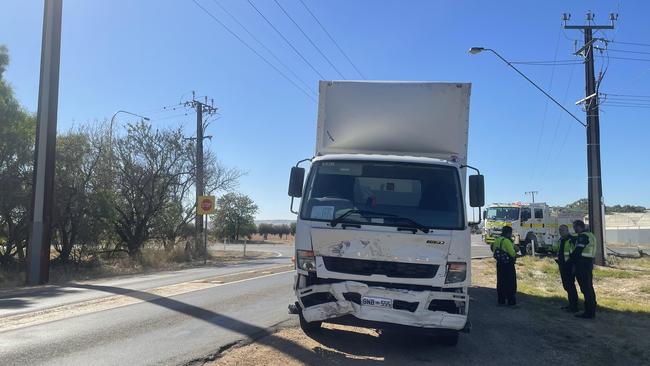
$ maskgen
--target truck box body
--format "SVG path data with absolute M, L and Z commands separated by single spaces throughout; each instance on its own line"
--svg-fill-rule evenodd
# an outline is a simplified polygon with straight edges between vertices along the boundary
M 397 155 L 429 157 L 466 163 L 467 151 L 470 83 L 397 82 L 320 81 L 316 156 L 339 153 Z
M 468 287 L 470 283 L 470 234 L 466 217 L 466 169 L 470 83 L 321 81 L 320 86 L 316 154 L 304 185 L 296 231 L 296 275 L 294 287 L 302 325 L 352 318 L 362 322 L 387 323 L 423 328 L 457 331 L 466 327 L 469 304 Z

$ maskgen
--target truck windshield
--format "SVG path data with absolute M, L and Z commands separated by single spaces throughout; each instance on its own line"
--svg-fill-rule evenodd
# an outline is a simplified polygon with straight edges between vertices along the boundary
M 514 221 L 519 219 L 519 208 L 515 207 L 492 207 L 487 209 L 486 219 L 491 220 L 501 220 Z
M 306 188 L 301 210 L 301 218 L 306 220 L 331 221 L 336 218 L 342 218 L 336 222 L 375 225 L 459 230 L 464 228 L 463 200 L 458 173 L 454 167 L 394 162 L 332 161 L 315 162 Z

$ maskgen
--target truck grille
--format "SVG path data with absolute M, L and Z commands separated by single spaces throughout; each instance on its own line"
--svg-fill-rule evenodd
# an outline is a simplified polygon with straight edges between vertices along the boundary
M 367 276 L 375 274 L 395 278 L 431 278 L 435 277 L 439 267 L 438 265 L 420 264 L 404 263 L 380 261 L 351 259 L 347 258 L 331 257 L 323 257 L 324 264 L 328 271 L 358 275 L 362 275 Z

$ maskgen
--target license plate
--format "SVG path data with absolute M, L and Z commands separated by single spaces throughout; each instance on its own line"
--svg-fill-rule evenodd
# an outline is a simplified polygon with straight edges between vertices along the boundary
M 387 308 L 392 308 L 393 301 L 390 299 L 381 298 L 377 297 L 367 297 L 365 296 L 361 298 L 361 305 L 366 306 L 378 307 Z

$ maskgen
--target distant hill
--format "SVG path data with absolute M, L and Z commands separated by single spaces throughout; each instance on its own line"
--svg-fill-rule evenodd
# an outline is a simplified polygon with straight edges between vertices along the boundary
M 281 225 L 285 224 L 288 225 L 292 223 L 296 222 L 296 220 L 255 220 L 255 224 L 258 225 L 261 223 L 276 225 Z
M 606 206 L 605 209 L 606 214 L 619 213 L 643 213 L 648 209 L 642 206 L 625 204 L 626 205 L 618 205 Z M 578 200 L 563 207 L 559 206 L 555 206 L 554 208 L 559 209 L 569 209 L 579 211 L 585 214 L 588 212 L 588 200 L 585 198 Z

